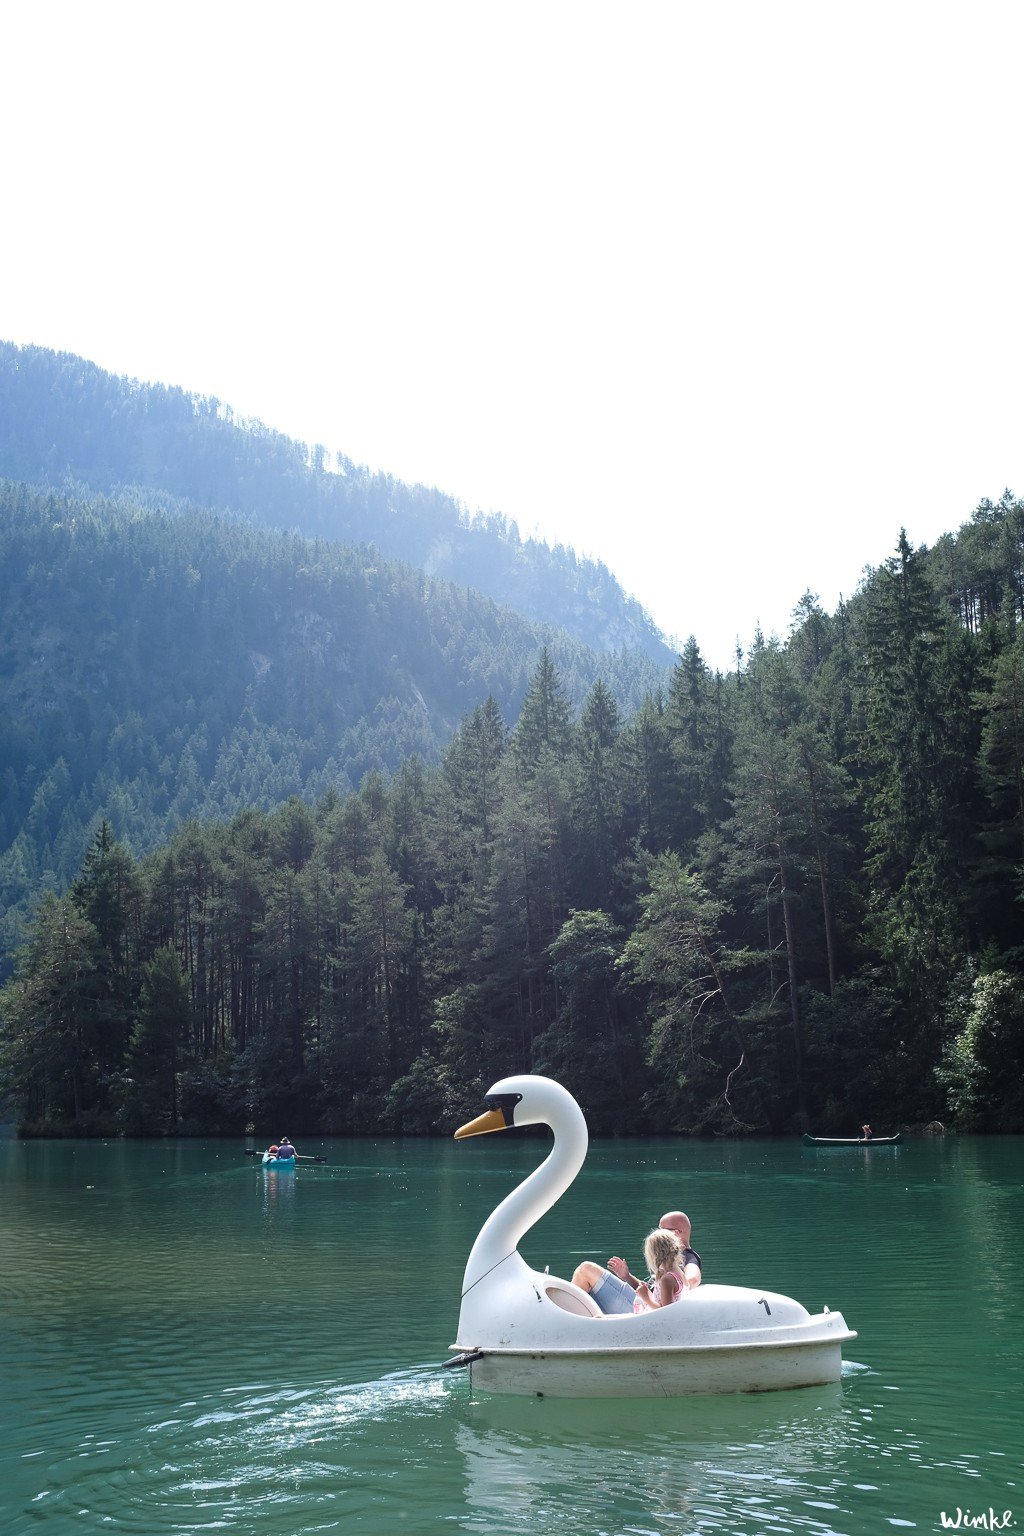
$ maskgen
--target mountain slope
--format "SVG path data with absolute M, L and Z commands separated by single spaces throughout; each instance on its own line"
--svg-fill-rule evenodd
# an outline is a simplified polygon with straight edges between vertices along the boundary
M 350 543 L 374 543 L 384 553 L 477 590 L 537 621 L 555 624 L 597 651 L 638 647 L 659 665 L 671 665 L 674 656 L 639 603 L 627 597 L 606 567 L 563 548 L 521 539 L 515 525 L 500 516 L 470 519 L 456 501 L 438 491 L 402 483 L 287 438 L 258 423 L 239 423 L 218 400 L 190 395 L 181 390 L 119 378 L 73 355 L 0 342 L 0 477 L 56 487 L 70 480 L 103 495 L 133 486 L 163 492 L 207 508 L 241 514 L 257 524 Z
M 206 513 L 146 511 L 130 503 L 92 502 L 0 483 L 0 905 L 21 910 L 32 895 L 73 875 L 98 816 L 105 815 L 137 850 L 153 846 L 188 816 L 232 815 L 251 804 L 269 808 L 296 794 L 312 798 L 333 786 L 345 793 L 369 771 L 396 769 L 412 752 L 433 760 L 467 710 L 493 695 L 508 720 L 515 717 L 545 645 L 577 704 L 601 675 L 628 709 L 661 679 L 657 668 L 639 653 L 598 656 L 562 633 L 536 625 L 480 596 L 363 549 L 259 530 Z

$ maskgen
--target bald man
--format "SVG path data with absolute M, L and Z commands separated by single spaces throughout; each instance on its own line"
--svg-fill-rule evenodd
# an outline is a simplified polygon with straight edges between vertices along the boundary
M 573 1283 L 589 1293 L 603 1313 L 632 1313 L 634 1295 L 641 1281 L 632 1275 L 625 1261 L 617 1257 L 611 1257 L 606 1268 L 591 1261 L 585 1261 L 578 1266 L 573 1275 Z M 685 1288 L 692 1289 L 701 1283 L 701 1260 L 699 1254 L 690 1246 L 691 1224 L 687 1215 L 680 1211 L 670 1211 L 661 1217 L 658 1224 L 660 1228 L 670 1231 L 679 1239 L 682 1249 L 680 1274 Z

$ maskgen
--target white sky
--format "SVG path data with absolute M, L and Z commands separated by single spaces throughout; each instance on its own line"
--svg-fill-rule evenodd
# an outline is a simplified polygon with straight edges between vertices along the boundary
M 79 353 L 112 370 L 211 394 L 280 430 L 514 518 L 522 528 L 602 558 L 670 636 L 696 635 L 709 661 L 726 667 L 757 624 L 785 635 L 796 599 L 810 587 L 829 608 L 892 550 L 902 524 L 916 543 L 961 525 L 982 497 L 1024 491 L 1022 184 L 1024 5 L 994 0 L 607 2 L 600 0 L 363 0 L 362 4 L 206 0 L 35 0 L 5 7 L 0 22 L 0 337 Z

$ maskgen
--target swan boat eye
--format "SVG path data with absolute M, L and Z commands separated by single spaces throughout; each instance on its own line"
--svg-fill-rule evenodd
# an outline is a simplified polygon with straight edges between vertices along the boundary
M 518 1093 L 486 1096 L 484 1101 L 488 1109 L 502 1113 L 506 1128 L 513 1128 L 515 1106 L 522 1101 L 522 1094 Z

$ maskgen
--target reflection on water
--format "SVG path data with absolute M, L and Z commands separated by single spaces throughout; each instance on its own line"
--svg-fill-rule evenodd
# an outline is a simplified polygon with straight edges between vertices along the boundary
M 682 1522 L 684 1530 L 711 1520 L 716 1529 L 738 1531 L 754 1505 L 759 1519 L 791 1509 L 795 1489 L 813 1497 L 836 1491 L 834 1474 L 823 1482 L 823 1472 L 837 1464 L 849 1442 L 850 1426 L 842 1412 L 842 1388 L 834 1386 L 752 1398 L 720 1398 L 649 1402 L 572 1404 L 569 1412 L 552 1400 L 478 1400 L 468 1407 L 457 1431 L 457 1444 L 464 1461 L 466 1506 L 475 1530 L 522 1532 L 554 1529 L 570 1519 L 581 1488 L 586 1489 L 591 1520 L 623 1528 L 655 1519 Z M 805 1529 L 827 1528 L 805 1518 Z
M 5 1282 L 0 1291 L 1 1536 L 118 1530 L 152 1536 L 232 1531 L 244 1536 L 460 1531 L 525 1536 L 568 1527 L 575 1533 L 729 1532 L 861 1536 L 898 1527 L 938 1530 L 940 1509 L 1010 1507 L 1024 1521 L 1024 1349 L 1015 1319 L 1024 1256 L 1023 1145 L 1013 1140 L 904 1145 L 898 1158 L 818 1157 L 794 1144 L 599 1144 L 568 1198 L 528 1237 L 528 1257 L 564 1273 L 572 1254 L 633 1250 L 651 1212 L 682 1203 L 692 1212 L 708 1272 L 717 1280 L 764 1283 L 807 1302 L 839 1306 L 858 1333 L 839 1385 L 763 1396 L 587 1403 L 474 1395 L 464 1375 L 439 1370 L 455 1331 L 462 1266 L 482 1219 L 544 1149 L 496 1140 L 473 1150 L 421 1143 L 330 1143 L 330 1164 L 276 1177 L 241 1157 L 240 1144 L 0 1144 L 0 1200 Z
M 784 1514 L 796 1498 L 809 1508 L 842 1490 L 835 1471 L 850 1435 L 839 1386 L 761 1397 L 630 1404 L 626 1414 L 614 1403 L 560 1405 L 553 1401 L 476 1397 L 435 1370 L 418 1369 L 338 1388 L 330 1380 L 285 1388 L 266 1382 L 179 1404 L 173 1415 L 112 1439 L 86 1433 L 63 1456 L 50 1456 L 38 1470 L 45 1483 L 32 1502 L 56 1530 L 74 1517 L 150 1535 L 223 1529 L 279 1532 L 332 1530 L 362 1517 L 383 1532 L 391 1519 L 406 1529 L 428 1530 L 442 1508 L 468 1531 L 546 1532 L 587 1509 L 588 1529 L 622 1529 L 651 1518 L 716 1519 L 733 1531 L 746 1530 L 747 1515 Z M 826 1532 L 829 1524 L 805 1514 L 803 1528 Z

